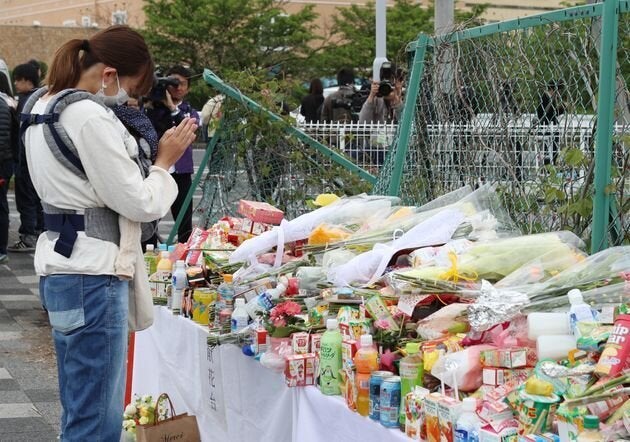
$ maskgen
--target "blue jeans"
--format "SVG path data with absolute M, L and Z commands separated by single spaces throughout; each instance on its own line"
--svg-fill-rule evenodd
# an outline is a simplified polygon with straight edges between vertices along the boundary
M 128 329 L 127 317 L 129 283 L 114 276 L 64 275 L 52 275 L 40 278 L 40 294 L 42 302 L 49 315 L 56 352 L 61 402 L 63 410 L 61 421 L 61 442 L 85 441 L 119 441 L 121 433 L 124 395 Z

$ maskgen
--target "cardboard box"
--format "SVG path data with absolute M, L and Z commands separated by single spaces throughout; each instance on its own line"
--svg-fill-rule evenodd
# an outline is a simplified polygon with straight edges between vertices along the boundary
M 279 225 L 284 217 L 284 213 L 280 210 L 267 203 L 244 200 L 240 200 L 239 204 L 238 213 L 255 222 Z
M 291 355 L 286 357 L 285 374 L 285 378 L 287 386 L 292 387 L 298 387 L 314 385 L 315 381 L 316 365 L 316 355 L 312 353 L 306 353 L 308 354 Z
M 455 438 L 455 432 L 456 424 L 461 412 L 462 403 L 458 400 L 448 397 L 444 397 L 438 404 L 438 413 L 440 433 L 440 442 L 454 442 Z
M 513 368 L 527 367 L 527 349 L 494 349 L 492 350 L 486 350 L 481 352 L 480 356 L 482 365 L 486 367 Z
M 304 332 L 292 333 L 292 347 L 294 354 L 304 354 L 309 353 L 309 337 L 308 333 Z
M 482 373 L 483 384 L 496 387 L 507 383 L 513 380 L 518 380 L 525 382 L 532 372 L 532 369 L 527 368 L 519 369 L 509 369 L 497 367 L 484 367 Z
M 445 397 L 438 393 L 432 393 L 425 397 L 425 412 L 426 434 L 426 438 L 427 442 L 440 442 L 440 434 L 439 415 L 438 413 L 440 401 Z

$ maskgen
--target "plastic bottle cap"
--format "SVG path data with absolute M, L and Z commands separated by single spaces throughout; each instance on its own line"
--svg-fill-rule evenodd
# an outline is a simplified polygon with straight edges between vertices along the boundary
M 168 246 L 167 250 L 170 252 L 171 252 L 175 251 L 175 247 L 174 245 L 172 246 Z
M 581 304 L 584 303 L 584 302 L 581 291 L 578 289 L 573 289 L 569 291 L 567 296 L 568 296 L 571 305 Z
M 420 345 L 419 343 L 411 342 L 409 343 L 407 343 L 405 347 L 405 350 L 408 355 L 415 354 L 419 353 L 420 349 Z
M 337 319 L 327 319 L 326 324 L 327 331 L 328 330 L 334 330 L 338 329 L 338 323 Z
M 584 417 L 584 428 L 587 429 L 599 429 L 600 422 L 598 416 L 588 415 Z
M 167 251 L 167 245 L 165 244 L 160 244 L 159 246 L 159 250 L 162 251 Z
M 368 334 L 363 334 L 365 335 L 361 335 L 360 340 L 361 347 L 368 347 L 372 346 L 373 342 L 372 335 Z
M 224 274 L 223 277 L 224 282 L 228 283 L 232 283 L 233 279 L 233 275 L 229 274 Z
M 153 244 L 148 244 L 146 247 L 146 251 L 149 252 L 154 251 L 155 248 Z
M 238 307 L 239 306 L 245 306 L 245 299 L 241 298 L 237 298 L 235 301 L 235 305 Z
M 468 397 L 463 399 L 463 411 L 466 412 L 476 412 L 477 405 L 477 401 L 476 399 L 471 397 Z

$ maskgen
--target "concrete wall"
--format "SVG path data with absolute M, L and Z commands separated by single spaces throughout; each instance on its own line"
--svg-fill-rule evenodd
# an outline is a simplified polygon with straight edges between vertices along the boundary
M 74 38 L 89 38 L 97 30 L 86 28 L 42 27 L 24 26 L 14 26 L 0 25 L 0 57 L 6 61 L 10 69 L 33 58 L 43 61 L 50 64 L 57 48 L 67 41 Z

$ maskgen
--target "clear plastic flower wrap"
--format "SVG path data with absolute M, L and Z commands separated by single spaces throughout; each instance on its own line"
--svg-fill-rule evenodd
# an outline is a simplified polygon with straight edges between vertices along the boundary
M 539 301 L 566 294 L 570 289 L 577 288 L 584 291 L 624 282 L 626 273 L 630 271 L 630 246 L 620 246 L 607 249 L 593 255 L 570 267 L 556 276 L 540 284 L 532 284 L 523 288 L 533 302 Z
M 582 245 L 582 241 L 576 236 L 569 232 L 553 232 L 540 234 L 498 239 L 475 243 L 459 253 L 452 251 L 448 254 L 451 265 L 422 266 L 411 270 L 396 272 L 395 277 L 404 280 L 426 292 L 455 292 L 476 298 L 475 291 L 479 289 L 479 282 L 483 279 L 493 282 L 499 281 L 524 265 L 540 257 L 560 248 L 576 248 Z M 448 244 L 443 247 L 449 248 Z

